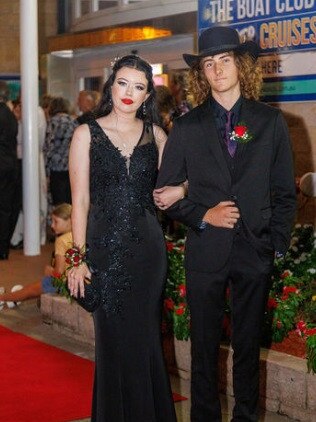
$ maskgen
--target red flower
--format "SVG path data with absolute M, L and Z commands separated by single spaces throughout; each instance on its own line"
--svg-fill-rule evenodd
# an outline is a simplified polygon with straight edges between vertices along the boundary
M 300 291 L 294 286 L 284 286 L 283 289 L 283 294 L 281 298 L 282 301 L 287 300 L 290 294 L 295 293 L 297 294 Z
M 174 244 L 171 242 L 167 242 L 166 245 L 168 253 L 169 252 L 173 250 L 174 248 Z
M 282 328 L 282 322 L 278 320 L 276 323 L 276 327 L 279 329 Z
M 186 285 L 184 284 L 182 284 L 178 286 L 177 289 L 179 292 L 179 296 L 181 297 L 185 297 L 186 295 Z
M 277 308 L 278 304 L 275 298 L 271 297 L 269 297 L 267 305 L 268 309 L 273 309 Z
M 54 271 L 52 273 L 52 277 L 56 278 L 60 278 L 61 277 L 61 273 Z
M 176 307 L 175 312 L 177 315 L 183 315 L 185 311 L 185 307 L 186 307 L 185 303 L 181 303 L 177 306 L 179 307 Z
M 289 270 L 285 270 L 280 276 L 281 279 L 285 279 L 287 277 L 291 276 L 293 273 Z
M 306 329 L 306 323 L 302 320 L 301 320 L 297 323 L 296 327 L 301 331 L 305 331 Z
M 300 320 L 296 325 L 296 332 L 301 336 L 306 334 L 306 330 L 307 328 L 306 323 L 302 320 Z
M 247 127 L 243 125 L 238 125 L 234 127 L 234 130 L 237 136 L 242 137 L 246 133 L 247 129 Z
M 253 136 L 248 129 L 248 128 L 243 122 L 239 122 L 234 128 L 231 134 L 230 139 L 241 143 L 246 143 L 252 140 L 253 138 Z
M 284 294 L 297 293 L 298 291 L 298 289 L 294 286 L 284 286 L 283 288 L 283 292 Z
M 164 301 L 165 308 L 169 310 L 173 310 L 174 308 L 174 301 L 170 298 L 166 298 Z
M 307 329 L 306 330 L 304 334 L 307 336 L 309 336 L 316 335 L 316 326 L 315 328 Z

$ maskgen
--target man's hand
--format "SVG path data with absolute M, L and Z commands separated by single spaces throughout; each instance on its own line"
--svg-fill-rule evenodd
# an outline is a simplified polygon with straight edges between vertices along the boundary
M 239 211 L 234 202 L 230 201 L 223 201 L 218 204 L 214 207 L 209 209 L 203 217 L 203 221 L 207 222 L 207 223 L 216 227 L 220 227 L 233 229 L 238 220 L 240 216 Z

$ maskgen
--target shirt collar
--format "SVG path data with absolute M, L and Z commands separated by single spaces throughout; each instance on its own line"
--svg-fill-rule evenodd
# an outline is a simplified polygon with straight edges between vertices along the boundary
M 226 116 L 227 110 L 212 97 L 211 98 L 211 106 L 214 112 L 217 117 L 221 117 Z M 240 96 L 233 106 L 230 111 L 235 115 L 233 116 L 239 116 L 241 106 L 242 102 L 242 96 Z

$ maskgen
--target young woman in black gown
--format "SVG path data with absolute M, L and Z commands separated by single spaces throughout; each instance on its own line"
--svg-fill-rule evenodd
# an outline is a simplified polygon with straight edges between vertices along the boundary
M 132 55 L 121 58 L 114 64 L 113 73 L 105 84 L 101 101 L 97 112 L 100 118 L 76 128 L 70 150 L 70 171 L 73 209 L 72 218 L 74 244 L 80 247 L 88 245 L 87 255 L 89 266 L 85 263 L 71 269 L 68 278 L 69 289 L 74 296 L 83 295 L 85 277 L 90 278 L 101 293 L 102 298 L 101 305 L 93 314 L 95 326 L 96 354 L 96 364 L 92 412 L 92 420 L 100 422 L 172 422 L 176 420 L 168 376 L 164 364 L 160 337 L 161 299 L 166 273 L 166 251 L 164 239 L 153 202 L 153 191 L 166 138 L 165 133 L 154 123 L 155 93 L 150 65 L 137 56 Z M 170 200 L 174 202 L 183 196 L 183 186 L 170 187 Z

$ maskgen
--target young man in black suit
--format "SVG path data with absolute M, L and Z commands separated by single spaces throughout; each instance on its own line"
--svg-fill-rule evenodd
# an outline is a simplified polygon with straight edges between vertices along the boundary
M 199 39 L 199 54 L 182 56 L 190 67 L 191 86 L 199 105 L 190 112 L 175 121 L 166 146 L 154 196 L 158 206 L 164 209 L 164 186 L 173 185 L 188 181 L 188 195 L 167 210 L 168 216 L 189 225 L 185 259 L 188 299 L 191 315 L 192 365 L 191 401 L 191 422 L 211 422 L 221 421 L 221 409 L 217 386 L 217 368 L 226 288 L 230 286 L 232 321 L 233 377 L 235 404 L 232 421 L 258 421 L 260 337 L 263 317 L 271 281 L 271 274 L 275 255 L 285 254 L 290 240 L 290 230 L 294 217 L 296 199 L 290 143 L 287 126 L 280 111 L 257 101 L 261 86 L 261 72 L 257 59 L 259 51 L 257 45 L 250 41 L 241 43 L 237 31 L 228 27 L 213 27 L 203 32 Z

